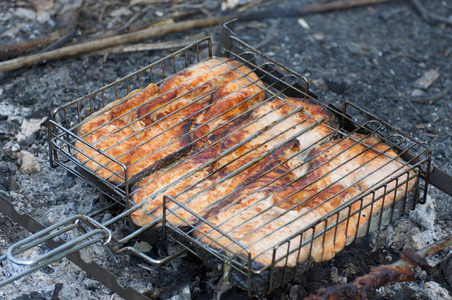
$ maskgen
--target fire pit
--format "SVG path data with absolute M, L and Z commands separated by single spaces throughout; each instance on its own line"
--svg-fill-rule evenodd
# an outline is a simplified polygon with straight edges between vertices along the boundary
M 115 245 L 110 248 L 115 254 L 126 253 L 132 253 L 136 254 L 146 261 L 153 264 L 160 264 L 172 258 L 172 254 L 179 254 L 186 250 L 197 252 L 192 248 L 192 243 L 197 241 L 192 240 L 187 243 L 183 238 L 192 238 L 192 236 L 178 231 L 177 227 L 172 227 L 171 222 L 167 223 L 169 232 L 164 233 L 170 238 L 173 238 L 175 244 L 171 245 L 150 245 L 144 242 L 140 242 L 142 230 L 137 231 L 133 230 L 125 217 L 128 216 L 127 209 L 127 201 L 130 201 L 130 187 L 113 186 L 108 182 L 103 182 L 98 189 L 85 197 L 92 197 L 90 203 L 91 207 L 87 208 L 90 218 L 86 218 L 83 216 L 77 217 L 73 220 L 65 221 L 65 224 L 71 226 L 73 221 L 77 219 L 77 227 L 82 228 L 88 233 L 83 236 L 83 241 L 90 239 L 86 235 L 98 235 L 98 241 L 109 244 L 110 234 L 105 234 L 112 231 L 116 234 L 111 235 L 113 242 L 108 246 Z M 78 163 L 73 159 L 73 152 L 71 146 L 74 140 L 74 132 L 69 131 L 65 128 L 71 128 L 72 116 L 78 116 L 75 122 L 77 122 L 91 112 L 102 106 L 102 100 L 104 96 L 107 98 L 112 96 L 117 98 L 122 96 L 114 93 L 127 93 L 134 88 L 134 83 L 130 83 L 132 77 L 120 81 L 116 84 L 111 86 L 111 91 L 103 90 L 99 92 L 95 92 L 84 98 L 56 111 L 54 115 L 49 137 L 52 145 L 51 160 L 53 164 L 65 168 L 71 173 L 75 174 L 77 182 L 84 178 L 90 183 L 94 180 L 91 178 L 87 178 L 83 173 L 81 164 L 76 167 L 70 165 Z M 376 125 L 372 123 L 369 127 L 361 124 L 369 125 L 365 118 L 375 120 L 375 117 L 362 111 L 352 104 L 347 104 L 345 113 L 355 117 L 358 125 L 367 130 L 379 130 L 381 126 L 385 126 L 384 132 L 391 136 L 391 132 L 395 128 L 388 127 L 380 119 Z M 243 60 L 254 69 L 272 74 L 274 69 L 269 71 L 262 67 L 270 61 L 276 66 L 276 70 L 274 74 L 283 74 L 290 71 L 283 68 L 283 66 L 273 61 L 268 57 L 257 51 L 258 57 L 255 62 L 248 58 L 244 59 L 239 54 L 236 58 Z M 267 276 L 268 280 L 264 285 L 264 290 L 270 291 L 282 284 L 291 280 L 296 273 L 291 270 L 287 270 L 283 271 L 282 275 L 275 272 L 275 264 L 271 268 L 274 275 Z M 421 149 L 420 154 L 408 155 L 406 160 L 415 159 L 420 161 L 416 173 L 428 177 L 429 167 L 429 156 L 428 151 L 424 152 Z M 425 190 L 428 186 L 423 184 L 416 190 L 418 191 L 414 197 L 408 197 L 407 199 L 411 198 L 413 202 L 402 201 L 401 209 L 392 209 L 389 215 L 392 216 L 393 212 L 402 213 L 416 202 L 426 200 L 426 195 Z M 275 75 L 277 84 L 283 84 L 289 93 L 294 93 L 301 92 L 312 97 L 316 96 L 307 91 L 305 84 L 297 85 L 282 81 L 279 75 Z M 181 268 L 189 269 L 191 263 L 191 266 L 199 266 L 200 262 L 193 258 L 187 265 L 179 265 L 183 258 L 178 258 L 167 263 L 177 265 Z M 250 282 L 253 282 L 253 277 L 245 273 L 244 279 L 249 282 L 243 286 L 250 292 L 254 292 Z M 106 198 L 99 199 L 95 197 L 100 193 L 104 193 L 117 200 L 113 202 L 106 202 Z M 151 286 L 147 286 L 147 295 L 159 294 L 158 290 Z M 198 44 L 195 46 L 201 49 L 196 51 L 190 50 L 197 55 L 209 47 Z M 72 227 L 68 229 L 68 233 L 64 233 L 64 237 L 72 240 L 78 235 L 69 233 Z M 95 246 L 96 251 L 104 255 L 109 251 L 99 246 Z M 149 269 L 143 264 L 143 260 L 134 262 L 139 268 Z M 162 71 L 157 76 L 165 77 L 168 68 L 158 68 Z M 335 107 L 330 107 L 331 110 L 340 114 L 345 114 Z M 374 227 L 378 227 L 387 221 L 375 223 Z M 209 276 L 202 278 L 203 282 L 209 282 Z M 180 292 L 181 295 L 187 293 L 184 286 Z M 187 285 L 189 292 L 193 290 L 193 285 Z M 174 70 L 178 69 L 177 63 L 173 63 Z M 223 264 L 228 256 L 221 257 Z M 237 44 L 242 42 L 240 40 L 233 38 Z M 423 218 L 419 216 L 419 222 L 425 222 Z M 142 76 L 137 73 L 133 75 L 136 78 Z M 274 284 L 275 280 L 281 280 L 281 283 Z M 401 141 L 393 142 L 403 144 L 406 140 Z M 232 51 L 228 55 L 233 55 L 237 53 Z M 334 87 L 334 83 L 329 83 L 330 87 Z M 68 255 L 68 252 L 63 251 L 64 256 Z M 133 276 L 129 276 L 127 280 L 132 280 Z M 349 124 L 341 124 L 344 126 L 352 126 Z M 125 260 L 136 260 L 133 258 L 128 258 Z M 422 144 L 415 147 L 423 148 Z M 109 229 L 101 227 L 103 226 L 111 227 Z M 241 44 L 241 47 L 248 46 L 245 44 Z M 213 278 L 217 275 L 209 274 Z M 403 147 L 400 153 L 404 154 Z M 198 284 L 198 286 L 207 284 L 206 283 Z M 410 138 L 402 135 L 404 139 Z M 191 278 L 196 281 L 201 279 Z M 265 58 L 265 64 L 261 59 Z M 173 199 L 167 199 L 170 203 Z M 371 235 L 372 239 L 377 235 Z M 207 39 L 203 42 L 208 44 Z M 176 292 L 177 288 L 171 289 Z M 150 72 L 148 69 L 143 72 Z M 300 76 L 293 76 L 299 79 Z M 75 105 L 71 109 L 70 105 Z M 164 294 L 164 296 L 169 296 L 169 294 Z M 93 179 L 99 181 L 99 178 Z M 388 220 L 393 219 L 390 216 Z M 205 51 L 206 55 L 210 54 Z M 182 235 L 182 239 L 178 238 Z M 81 105 L 78 103 L 85 103 Z

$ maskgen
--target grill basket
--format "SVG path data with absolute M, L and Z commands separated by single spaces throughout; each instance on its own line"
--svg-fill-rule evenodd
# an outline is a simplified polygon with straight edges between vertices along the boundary
M 392 177 L 386 178 L 326 214 L 303 227 L 295 227 L 294 232 L 257 254 L 240 240 L 235 238 L 201 214 L 178 201 L 176 197 L 164 196 L 161 217 L 141 228 L 131 227 L 130 231 L 121 236 L 116 236 L 111 229 L 116 223 L 128 218 L 142 206 L 133 202 L 135 179 L 128 174 L 128 167 L 119 160 L 100 150 L 77 135 L 78 128 L 84 119 L 115 100 L 126 98 L 133 90 L 142 89 L 151 82 L 158 85 L 171 76 L 198 62 L 203 61 L 213 56 L 212 42 L 209 38 L 205 38 L 114 82 L 54 110 L 49 125 L 50 163 L 52 167 L 61 167 L 83 180 L 114 201 L 108 206 L 87 216 L 76 216 L 53 226 L 42 232 L 40 239 L 32 238 L 12 246 L 2 260 L 7 257 L 19 263 L 35 266 L 25 273 L 1 283 L 6 284 L 36 269 L 72 253 L 93 243 L 104 243 L 114 254 L 132 253 L 153 264 L 162 264 L 188 250 L 203 259 L 212 267 L 222 267 L 224 272 L 233 283 L 247 290 L 249 294 L 267 293 L 291 280 L 309 265 L 313 250 L 318 244 L 326 250 L 325 242 L 329 239 L 338 240 L 343 230 L 347 244 L 391 222 L 426 199 L 430 166 L 430 151 L 422 144 L 402 133 L 370 113 L 350 103 L 345 103 L 343 108 L 325 105 L 325 109 L 337 120 L 341 128 L 334 128 L 333 135 L 353 139 L 357 145 L 363 142 L 353 136 L 358 133 L 362 136 L 379 136 L 382 142 L 396 151 L 397 156 L 390 158 L 403 164 L 405 171 L 396 170 Z M 291 97 L 316 100 L 317 96 L 310 91 L 305 78 L 254 49 L 239 39 L 225 26 L 221 40 L 215 54 L 219 57 L 227 57 L 249 67 L 265 83 L 266 101 Z M 158 233 L 182 246 L 184 250 L 167 257 L 155 259 L 128 244 L 131 240 L 145 235 L 150 232 Z M 56 248 L 53 253 L 30 261 L 20 261 L 17 257 L 20 253 L 75 228 L 82 232 L 81 237 Z M 96 162 L 96 158 L 89 158 L 99 166 L 95 172 L 75 157 L 81 150 L 75 146 L 76 142 L 84 144 L 85 149 L 92 149 L 98 153 L 96 157 L 108 158 L 109 164 Z M 98 169 L 106 169 L 122 180 L 116 182 L 97 176 Z M 393 201 L 384 198 L 386 194 L 395 192 L 411 183 L 412 187 Z M 228 245 L 220 244 L 207 233 L 198 229 L 203 225 L 217 233 Z M 114 207 L 120 207 L 121 213 L 105 221 L 104 213 Z M 253 164 L 275 152 L 276 146 L 261 155 Z M 295 217 L 285 222 L 287 227 L 293 226 L 302 217 Z M 269 219 L 263 226 L 284 218 L 285 212 L 273 219 Z M 269 263 L 263 264 L 259 258 L 264 254 L 270 258 Z M 359 219 L 370 210 L 370 215 L 364 223 Z M 173 163 L 174 167 L 183 162 L 183 158 Z M 375 204 L 379 204 L 379 210 L 371 211 Z M 114 165 L 119 166 L 119 171 L 111 170 Z M 247 169 L 247 165 L 240 168 L 237 172 Z M 312 126 L 325 123 L 321 120 Z M 277 126 L 277 122 L 268 126 Z M 246 140 L 236 146 L 244 144 Z M 387 155 L 380 151 L 380 155 Z

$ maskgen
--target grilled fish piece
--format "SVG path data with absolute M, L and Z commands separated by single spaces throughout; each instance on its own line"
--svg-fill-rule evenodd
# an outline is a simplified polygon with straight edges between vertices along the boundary
M 219 89 L 223 95 L 234 92 L 242 87 L 247 86 L 252 91 L 247 94 L 251 99 L 250 103 L 263 100 L 264 96 L 262 89 L 263 85 L 249 68 L 235 61 L 229 61 L 223 58 L 215 58 L 200 63 L 189 68 L 168 79 L 158 89 L 153 83 L 142 91 L 135 91 L 123 99 L 116 101 L 103 109 L 96 117 L 86 119 L 79 128 L 78 135 L 90 145 L 77 140 L 76 147 L 80 152 L 75 156 L 99 176 L 115 183 L 123 183 L 125 176 L 123 168 L 108 157 L 100 153 L 97 148 L 126 165 L 129 178 L 133 181 L 139 178 L 138 174 L 145 174 L 165 166 L 186 154 L 190 151 L 192 138 L 189 132 L 192 125 L 210 110 L 208 105 L 213 101 L 224 102 L 218 93 L 215 97 L 214 92 Z M 213 126 L 219 125 L 223 119 L 219 119 Z M 222 106 L 215 106 L 221 110 Z M 217 110 L 216 114 L 222 113 Z
M 251 252 L 252 259 L 261 267 L 273 264 L 273 248 L 281 243 L 276 249 L 275 266 L 293 267 L 300 262 L 305 262 L 310 257 L 317 262 L 330 259 L 354 239 L 358 230 L 366 230 L 369 220 L 384 209 L 390 207 L 394 201 L 404 198 L 407 192 L 413 189 L 417 182 L 417 176 L 397 155 L 390 147 L 374 137 L 355 135 L 326 143 L 311 152 L 307 161 L 308 167 L 306 174 L 287 184 L 281 181 L 284 185 L 273 183 L 264 189 L 247 192 L 246 187 L 236 200 L 222 209 L 206 216 L 208 223 L 200 223 L 195 234 L 200 240 L 214 248 L 246 257 L 247 253 L 239 244 L 246 246 Z M 344 208 L 329 216 L 331 212 L 340 207 Z M 361 197 L 371 190 L 375 192 L 363 198 Z M 233 237 L 231 241 L 226 235 Z
M 311 172 L 303 178 L 301 178 L 289 188 L 276 194 L 274 199 L 276 206 L 283 208 L 291 206 L 301 214 L 302 218 L 310 220 L 316 215 L 317 220 L 355 197 L 363 199 L 353 203 L 350 208 L 345 208 L 316 227 L 315 232 L 324 232 L 325 237 L 315 239 L 311 253 L 313 260 L 317 262 L 331 259 L 338 252 L 354 240 L 359 230 L 367 230 L 368 222 L 372 217 L 381 213 L 386 208 L 390 208 L 395 201 L 405 198 L 417 183 L 416 173 L 410 169 L 407 163 L 402 161 L 394 150 L 376 137 L 355 134 L 351 137 L 329 142 L 311 153 L 313 160 L 310 164 Z M 334 226 L 338 223 L 337 229 L 325 230 L 329 226 Z M 371 191 L 373 192 L 363 198 L 361 197 Z
M 140 106 L 158 93 L 158 88 L 155 84 L 151 83 L 143 90 L 135 90 L 125 97 L 117 100 L 109 104 L 101 110 L 85 119 L 78 129 L 78 136 L 84 140 L 84 142 L 77 140 L 75 143 L 76 152 L 75 156 L 79 160 L 88 168 L 95 171 L 97 175 L 103 178 L 108 178 L 112 181 L 122 182 L 124 179 L 112 174 L 121 172 L 122 167 L 100 152 L 101 151 L 123 163 L 127 162 L 128 156 L 123 154 L 134 148 L 134 139 L 130 138 L 134 135 L 134 130 L 128 125 L 132 119 L 133 110 Z
M 297 138 L 305 149 L 304 153 L 307 154 L 312 147 L 319 143 L 332 137 L 333 129 L 336 128 L 335 121 L 332 115 L 317 102 L 311 99 L 285 98 L 284 100 L 276 99 L 256 108 L 253 112 L 251 116 L 255 121 L 231 135 L 228 139 L 223 142 L 221 152 L 224 152 L 238 144 L 246 138 L 257 134 L 261 131 L 263 131 L 259 136 L 242 145 L 231 153 L 221 158 L 216 164 L 218 169 L 226 165 L 226 169 L 235 170 L 244 164 L 249 162 L 262 153 L 288 140 L 290 137 Z M 243 127 L 240 123 L 236 123 L 232 130 Z
M 235 241 L 240 239 L 244 233 L 252 232 L 257 224 L 256 220 L 252 220 L 256 213 L 262 212 L 271 207 L 272 203 L 268 203 L 267 198 L 276 191 L 288 185 L 308 171 L 303 166 L 305 160 L 300 160 L 300 156 L 295 155 L 300 153 L 300 142 L 294 139 L 291 143 L 297 142 L 296 147 L 283 147 L 285 151 L 282 157 L 280 149 L 269 157 L 274 160 L 272 166 L 267 162 L 263 162 L 262 172 L 254 176 L 255 180 L 246 185 L 241 185 L 241 188 L 228 195 L 226 199 L 203 215 L 209 220 L 209 224 L 201 222 L 194 234 L 196 238 L 201 238 L 202 242 L 209 244 L 213 247 L 219 249 L 223 247 L 230 249 L 241 250 L 241 246 L 236 244 Z M 209 225 L 212 224 L 218 226 L 223 231 L 219 231 Z M 247 211 L 243 208 L 253 205 L 251 209 Z M 300 168 L 301 173 L 293 171 Z M 232 229 L 226 232 L 225 229 Z
M 218 140 L 211 140 L 207 143 L 208 147 L 192 157 L 169 169 L 141 181 L 134 193 L 132 200 L 137 204 L 141 203 L 140 207 L 132 215 L 132 219 L 138 226 L 143 226 L 161 217 L 162 213 L 163 196 L 167 195 L 175 198 L 178 204 L 171 202 L 166 206 L 170 209 L 182 203 L 185 208 L 191 209 L 198 214 L 202 212 L 245 183 L 256 169 L 251 167 L 267 156 L 278 146 L 294 139 L 298 140 L 302 149 L 298 159 L 303 159 L 307 152 L 318 143 L 334 133 L 334 125 L 327 113 L 323 108 L 311 100 L 293 99 L 272 99 L 256 107 L 249 116 L 245 115 L 233 122 L 228 124 L 230 127 L 221 132 L 221 130 L 214 135 Z M 169 215 L 166 220 L 172 222 L 177 226 L 191 217 L 187 210 L 178 209 L 179 216 Z
M 170 104 L 156 110 L 154 105 L 151 112 L 145 113 L 151 109 L 150 102 L 136 111 L 135 118 L 140 125 L 145 126 L 144 134 L 137 134 L 138 139 L 146 141 L 139 144 L 137 148 L 132 150 L 132 154 L 127 162 L 129 172 L 133 174 L 144 171 L 141 176 L 145 175 L 150 170 L 161 168 L 162 159 L 168 160 L 179 153 L 187 154 L 195 142 L 200 148 L 210 133 L 233 117 L 230 110 L 232 108 L 233 113 L 246 110 L 264 100 L 263 84 L 255 74 L 247 67 L 235 61 L 231 61 L 226 64 L 231 70 L 217 75 L 211 79 L 206 81 L 192 92 L 185 93 L 180 97 L 173 100 Z M 198 129 L 199 124 L 203 125 L 202 131 Z M 152 116 L 156 116 L 158 120 L 154 121 Z M 212 68 L 209 72 L 212 77 Z

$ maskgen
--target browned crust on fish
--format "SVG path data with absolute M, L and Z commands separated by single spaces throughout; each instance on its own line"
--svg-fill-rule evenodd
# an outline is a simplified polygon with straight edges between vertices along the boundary
M 252 259 L 261 267 L 270 265 L 273 261 L 273 247 L 281 244 L 276 253 L 275 265 L 293 267 L 299 263 L 304 262 L 310 257 L 317 262 L 330 259 L 354 239 L 358 230 L 366 228 L 371 217 L 379 213 L 385 208 L 390 208 L 393 202 L 406 196 L 406 192 L 412 190 L 417 182 L 417 176 L 402 161 L 393 159 L 398 156 L 390 147 L 375 137 L 354 136 L 328 142 L 310 153 L 307 173 L 289 184 L 282 186 L 275 182 L 264 189 L 248 191 L 246 186 L 233 202 L 207 216 L 209 223 L 201 223 L 198 227 L 195 236 L 212 247 L 222 251 L 227 251 L 247 257 L 247 253 L 240 245 L 247 247 L 251 252 Z M 347 206 L 349 202 L 371 190 L 375 188 L 375 193 Z M 318 221 L 342 205 L 344 208 L 322 222 Z M 303 247 L 299 246 L 302 241 L 309 241 L 313 234 L 324 233 L 313 240 L 312 247 L 310 241 Z M 261 183 L 275 181 L 271 176 L 262 176 Z M 302 232 L 307 227 L 317 223 L 316 227 Z M 382 189 L 376 186 L 388 181 Z M 329 226 L 335 226 L 331 229 L 324 230 Z M 282 243 L 285 239 L 291 242 Z M 227 238 L 226 234 L 233 239 Z
M 314 147 L 320 140 L 333 132 L 334 126 L 325 112 L 310 102 L 299 99 L 291 99 L 287 101 L 275 99 L 267 102 L 254 109 L 249 116 L 243 116 L 235 122 L 229 123 L 230 127 L 217 134 L 218 139 L 224 136 L 220 143 L 214 144 L 212 140 L 208 143 L 209 147 L 199 153 L 164 172 L 152 176 L 142 181 L 134 191 L 133 200 L 136 204 L 144 202 L 131 216 L 135 224 L 142 226 L 156 220 L 162 216 L 163 195 L 175 197 L 176 202 L 181 203 L 198 214 L 202 214 L 220 201 L 238 188 L 249 183 L 254 178 L 255 170 L 271 157 L 276 163 L 275 152 L 266 155 L 261 162 L 254 160 L 273 148 L 293 140 L 297 141 L 297 151 L 304 150 Z M 179 208 L 178 215 L 168 215 L 167 220 L 177 226 L 193 216 L 187 211 Z M 269 123 L 285 116 L 296 108 L 292 104 L 288 104 L 292 101 L 306 110 L 298 112 L 281 121 L 275 127 L 264 130 Z M 325 118 L 324 123 L 320 123 L 301 135 L 294 135 L 299 131 L 308 128 L 320 118 Z M 242 170 L 226 181 L 222 179 L 249 163 L 249 167 Z M 212 160 L 209 166 L 195 172 L 195 169 Z M 238 143 L 253 136 L 255 137 L 237 148 Z M 169 203 L 166 207 L 171 208 L 177 207 L 176 203 Z M 194 220 L 190 220 L 188 224 L 193 224 Z M 281 158 L 286 157 L 278 152 Z M 222 153 L 227 153 L 218 159 Z M 299 138 L 304 144 L 300 145 Z M 309 112 L 318 114 L 313 116 Z M 254 135 L 262 130 L 261 134 Z M 232 147 L 237 147 L 231 152 Z M 255 184 L 260 184 L 258 179 Z
M 152 97 L 157 94 L 158 88 L 155 84 L 151 83 L 145 89 L 132 91 L 128 96 L 114 101 L 98 112 L 89 117 L 79 126 L 77 134 L 83 141 L 76 140 L 75 144 L 76 152 L 75 156 L 79 160 L 88 168 L 93 171 L 102 178 L 110 178 L 110 181 L 121 183 L 122 179 L 112 173 L 122 174 L 122 166 L 114 162 L 108 157 L 100 153 L 99 150 L 115 158 L 122 163 L 127 162 L 128 156 L 123 154 L 134 148 L 134 140 L 130 137 L 134 134 L 134 130 L 128 125 L 134 110 Z
M 76 141 L 76 147 L 80 152 L 75 156 L 97 175 L 112 182 L 119 184 L 124 182 L 125 175 L 123 167 L 98 151 L 103 151 L 125 165 L 128 178 L 133 182 L 144 176 L 168 165 L 187 154 L 191 150 L 193 137 L 201 136 L 196 129 L 202 125 L 206 128 L 203 135 L 207 135 L 217 127 L 228 121 L 234 114 L 247 109 L 264 98 L 263 85 L 249 68 L 234 61 L 220 58 L 205 61 L 191 67 L 166 80 L 158 89 L 153 83 L 142 91 L 135 91 L 127 96 L 128 100 L 118 100 L 103 109 L 98 117 L 87 118 L 79 128 L 78 134 L 88 145 L 80 141 Z M 234 105 L 239 105 L 223 115 L 224 110 L 230 109 Z M 248 87 L 239 93 L 238 90 L 244 86 Z M 205 139 L 197 143 L 201 146 Z M 89 145 L 94 146 L 93 150 Z

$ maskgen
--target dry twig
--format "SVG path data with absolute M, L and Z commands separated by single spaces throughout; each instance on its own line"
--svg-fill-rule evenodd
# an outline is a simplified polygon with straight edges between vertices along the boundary
M 413 102 L 420 103 L 429 104 L 433 104 L 440 100 L 449 94 L 452 90 L 452 83 L 450 83 L 447 87 L 442 90 L 442 91 L 435 95 L 427 98 L 427 97 L 416 98 L 412 99 Z
M 110 53 L 121 53 L 143 51 L 148 51 L 163 50 L 170 49 L 181 48 L 193 43 L 203 37 L 200 35 L 196 35 L 187 39 L 182 39 L 171 41 L 162 42 L 162 41 L 151 43 L 141 43 L 130 45 L 123 45 L 91 53 L 88 55 L 99 56 L 103 56 Z
M 432 20 L 441 22 L 445 24 L 452 25 L 452 19 L 441 16 L 429 11 L 423 6 L 419 0 L 411 0 L 411 2 L 424 20 L 430 24 Z
M 388 2 L 393 2 L 401 0 L 346 0 L 342 1 L 337 1 L 321 4 L 312 5 L 305 7 L 294 7 L 276 8 L 272 8 L 261 11 L 257 11 L 243 14 L 239 16 L 239 20 L 243 21 L 254 20 L 258 20 L 264 18 L 278 18 L 282 16 L 286 18 L 291 17 L 296 17 L 308 14 L 323 13 L 338 10 L 342 10 L 360 7 L 373 5 Z
M 207 19 L 181 22 L 157 27 L 153 27 L 132 33 L 95 40 L 82 43 L 46 52 L 18 58 L 3 62 L 0 62 L 0 72 L 11 70 L 36 64 L 70 57 L 90 52 L 104 49 L 120 45 L 139 42 L 140 41 L 176 32 L 181 32 L 204 27 L 215 26 L 230 19 L 229 17 L 215 17 Z
M 405 249 L 402 253 L 401 259 L 393 264 L 380 266 L 372 269 L 370 273 L 355 279 L 352 283 L 332 286 L 306 298 L 306 300 L 328 300 L 351 299 L 368 299 L 369 295 L 379 287 L 395 281 L 400 282 L 407 281 L 411 281 L 415 278 L 415 274 L 412 269 L 417 266 L 421 267 L 424 270 L 428 270 L 429 266 L 425 258 L 433 255 L 442 250 L 446 249 L 452 245 L 452 235 L 450 234 L 441 240 L 423 249 L 416 252 L 410 249 Z

